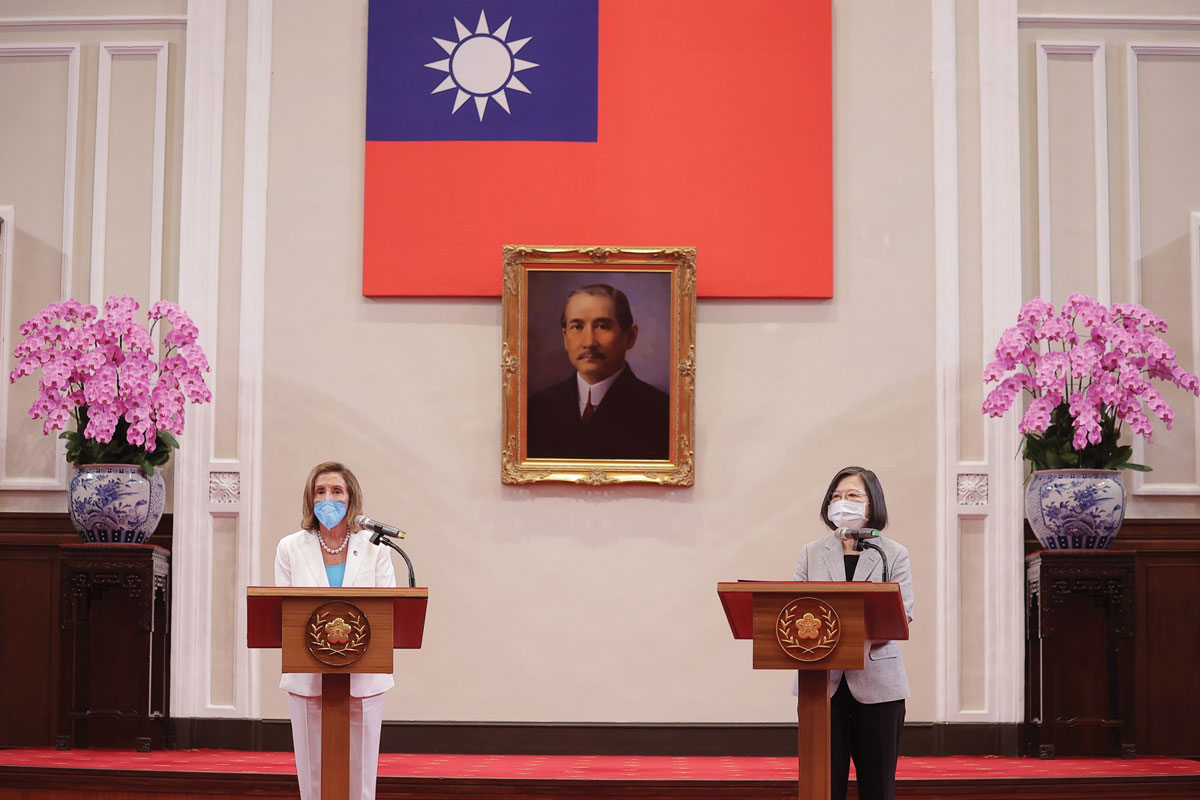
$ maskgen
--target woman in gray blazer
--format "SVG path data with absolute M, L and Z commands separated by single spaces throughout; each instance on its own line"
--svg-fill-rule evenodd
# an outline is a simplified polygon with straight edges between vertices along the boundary
M 831 798 L 839 800 L 846 798 L 850 758 L 854 760 L 859 800 L 893 800 L 900 737 L 905 717 L 905 700 L 910 694 L 905 668 L 896 641 L 873 641 L 863 670 L 830 670 L 831 720 Z M 834 533 L 803 546 L 793 577 L 798 581 L 884 581 L 884 562 L 879 552 L 869 548 L 855 553 L 853 540 L 841 534 L 842 529 L 884 529 L 888 523 L 884 494 L 877 476 L 870 470 L 857 466 L 843 468 L 833 478 L 822 502 L 820 518 Z M 884 551 L 890 580 L 899 584 L 908 619 L 912 622 L 913 594 L 908 550 L 902 544 L 880 535 L 869 541 Z

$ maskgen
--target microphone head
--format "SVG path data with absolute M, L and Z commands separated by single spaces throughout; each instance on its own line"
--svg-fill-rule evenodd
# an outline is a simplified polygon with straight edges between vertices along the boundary
M 363 529 L 369 527 L 373 521 L 365 515 L 359 514 L 354 517 L 353 521 L 356 527 Z
M 844 528 L 840 527 L 835 530 L 835 534 L 842 538 L 864 539 L 865 538 L 875 538 L 880 535 L 878 530 L 872 529 Z

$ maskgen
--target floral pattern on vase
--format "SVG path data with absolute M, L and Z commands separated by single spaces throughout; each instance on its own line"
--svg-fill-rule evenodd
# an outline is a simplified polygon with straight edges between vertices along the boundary
M 74 526 L 84 541 L 90 543 L 144 543 L 156 529 L 163 513 L 165 501 L 165 485 L 160 471 L 156 470 L 150 478 L 137 466 L 116 464 L 112 465 L 89 464 L 75 468 L 69 487 L 69 514 Z
M 1025 493 L 1026 516 L 1035 535 L 1045 550 L 1079 549 L 1106 549 L 1122 525 L 1126 508 L 1126 493 L 1117 470 L 1036 470 L 1031 477 Z

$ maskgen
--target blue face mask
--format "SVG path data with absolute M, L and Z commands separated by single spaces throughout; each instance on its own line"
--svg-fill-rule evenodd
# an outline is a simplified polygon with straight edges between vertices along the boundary
M 348 508 L 344 502 L 332 500 L 320 500 L 314 504 L 314 514 L 320 522 L 327 530 L 331 530 L 344 519 Z

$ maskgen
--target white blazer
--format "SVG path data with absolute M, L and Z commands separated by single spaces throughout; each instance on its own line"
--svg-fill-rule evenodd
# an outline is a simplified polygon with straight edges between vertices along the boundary
M 301 530 L 282 538 L 277 547 L 275 563 L 275 585 L 282 587 L 300 586 L 329 587 L 329 583 L 317 535 L 313 532 Z M 371 544 L 369 532 L 359 531 L 350 535 L 343 587 L 396 587 L 396 580 L 389 547 Z M 352 674 L 350 692 L 352 697 L 365 697 L 382 693 L 396 685 L 391 674 Z M 309 673 L 284 673 L 279 686 L 292 694 L 310 696 L 321 696 L 321 675 Z
M 896 641 L 871 642 L 864 670 L 844 670 L 847 685 L 855 699 L 862 703 L 879 703 L 907 698 L 910 694 L 906 672 Z M 794 572 L 793 581 L 847 581 L 841 540 L 832 535 L 809 543 L 803 547 Z M 881 536 L 873 540 L 887 555 L 890 582 L 898 582 L 908 621 L 912 622 L 914 602 L 909 553 L 905 547 L 894 540 Z M 861 553 L 852 580 L 882 582 L 882 561 L 878 553 L 868 548 Z M 836 690 L 843 675 L 842 670 L 829 670 L 829 691 L 831 696 Z

